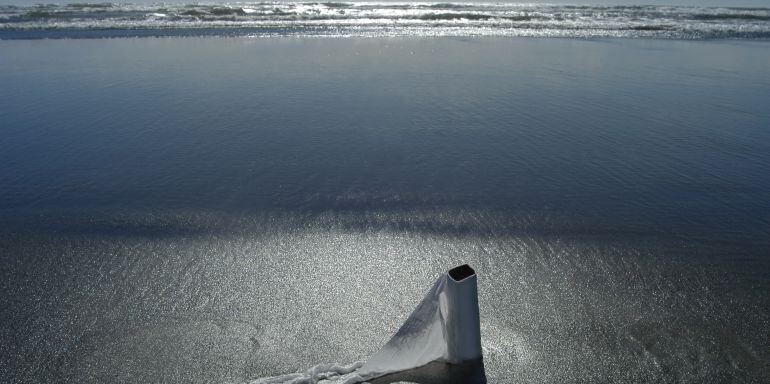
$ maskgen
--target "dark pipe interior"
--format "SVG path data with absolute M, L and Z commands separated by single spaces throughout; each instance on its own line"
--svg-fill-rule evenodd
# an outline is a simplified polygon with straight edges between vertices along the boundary
M 462 265 L 454 268 L 448 271 L 450 277 L 454 280 L 459 282 L 475 274 L 475 272 L 467 263 Z

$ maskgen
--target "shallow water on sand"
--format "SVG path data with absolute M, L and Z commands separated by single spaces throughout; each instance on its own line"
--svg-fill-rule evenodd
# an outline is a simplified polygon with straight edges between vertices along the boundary
M 387 341 L 440 272 L 466 261 L 478 271 L 485 371 L 490 383 L 607 382 L 765 382 L 769 380 L 770 168 L 769 50 L 766 42 L 531 39 L 162 39 L 0 41 L 0 251 L 1 381 L 154 382 L 235 382 L 296 371 L 324 362 L 349 363 L 365 359 Z

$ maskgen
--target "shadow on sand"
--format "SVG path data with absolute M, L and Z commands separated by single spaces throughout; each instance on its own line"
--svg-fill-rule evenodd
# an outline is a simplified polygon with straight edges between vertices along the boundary
M 487 382 L 482 358 L 474 361 L 458 365 L 449 364 L 441 362 L 432 362 L 426 365 L 413 369 L 391 374 L 369 381 L 372 384 L 385 384 L 401 382 L 411 382 L 421 384 L 485 384 Z

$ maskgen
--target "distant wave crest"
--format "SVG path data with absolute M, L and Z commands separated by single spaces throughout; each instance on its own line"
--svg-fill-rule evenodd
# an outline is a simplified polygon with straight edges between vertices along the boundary
M 745 39 L 770 39 L 770 8 L 681 7 L 661 6 L 585 6 L 485 3 L 355 2 L 239 2 L 218 4 L 170 4 L 148 5 L 108 3 L 75 3 L 66 5 L 0 6 L 0 39 L 58 38 L 62 37 L 181 36 L 222 35 L 251 36 L 499 36 L 663 38 L 684 39 L 736 38 Z

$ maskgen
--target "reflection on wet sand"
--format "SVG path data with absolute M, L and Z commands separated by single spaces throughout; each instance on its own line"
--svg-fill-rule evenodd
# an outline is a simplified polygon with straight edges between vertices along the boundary
M 479 359 L 471 362 L 457 365 L 435 361 L 423 366 L 410 370 L 395 373 L 370 381 L 371 384 L 384 384 L 404 382 L 408 382 L 422 384 L 482 384 L 487 382 L 486 375 L 484 369 L 483 359 Z

